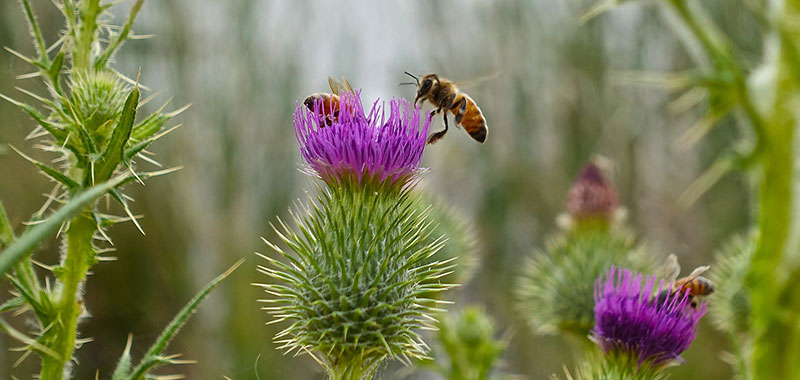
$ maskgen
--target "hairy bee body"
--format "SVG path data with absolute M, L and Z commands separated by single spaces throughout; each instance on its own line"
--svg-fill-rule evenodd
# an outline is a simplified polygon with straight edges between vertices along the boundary
M 436 107 L 430 114 L 437 114 L 444 111 L 444 119 L 445 129 L 430 136 L 428 144 L 434 143 L 444 136 L 448 128 L 447 111 L 451 112 L 457 125 L 461 125 L 472 138 L 481 143 L 485 142 L 488 132 L 486 121 L 480 109 L 470 96 L 460 91 L 452 81 L 439 77 L 435 74 L 428 74 L 419 79 L 410 74 L 416 81 L 418 88 L 415 103 L 426 100 Z
M 681 295 L 687 292 L 691 308 L 697 308 L 696 297 L 703 297 L 712 294 L 715 290 L 713 283 L 708 279 L 700 275 L 709 269 L 709 266 L 702 266 L 697 268 L 688 276 L 673 281 L 671 288 L 661 291 L 657 296 L 657 300 L 659 304 L 663 304 L 668 295 L 672 296 L 677 294 Z M 664 272 L 667 279 L 675 279 L 680 271 L 680 267 L 678 264 L 677 259 L 674 255 L 670 255 L 665 264 Z
M 315 104 L 320 103 L 322 108 L 318 111 L 325 115 L 323 121 L 324 125 L 320 126 L 329 126 L 338 119 L 340 108 L 340 104 L 339 95 L 346 91 L 353 91 L 348 81 L 345 79 L 341 82 L 333 78 L 329 77 L 329 85 L 333 93 L 314 93 L 305 98 L 303 103 L 307 108 L 313 112 L 315 112 Z

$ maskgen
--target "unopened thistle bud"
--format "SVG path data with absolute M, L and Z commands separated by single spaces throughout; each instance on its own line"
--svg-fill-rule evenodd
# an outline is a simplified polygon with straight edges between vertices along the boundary
M 617 222 L 621 210 L 615 189 L 603 176 L 601 168 L 607 160 L 597 157 L 585 165 L 567 195 L 567 215 L 560 216 L 559 224 L 566 228 L 548 239 L 544 250 L 536 253 L 526 264 L 517 291 L 520 308 L 531 327 L 540 334 L 553 334 L 570 333 L 586 343 L 586 337 L 594 325 L 593 300 L 594 293 L 593 286 L 595 279 L 613 266 L 625 266 L 638 270 L 647 271 L 653 266 L 644 245 L 637 243 L 633 234 Z
M 404 101 L 391 100 L 387 110 L 376 101 L 368 115 L 364 113 L 357 93 L 340 94 L 339 112 L 334 118 L 298 105 L 295 115 L 295 128 L 304 160 L 328 186 L 320 187 L 315 199 L 293 216 L 296 227 L 291 228 L 281 222 L 280 237 L 293 253 L 271 245 L 286 261 L 265 258 L 271 265 L 259 267 L 261 271 L 281 283 L 262 285 L 275 298 L 265 301 L 278 306 L 266 308 L 280 321 L 290 321 L 291 325 L 275 337 L 287 352 L 296 351 L 310 352 L 323 364 L 332 379 L 369 379 L 377 367 L 387 357 L 403 359 L 425 357 L 428 350 L 417 331 L 421 327 L 433 327 L 425 320 L 436 310 L 426 295 L 447 289 L 440 279 L 451 272 L 451 261 L 430 260 L 443 245 L 444 239 L 432 239 L 428 214 L 417 207 L 418 199 L 410 191 L 419 167 L 429 120 L 420 128 L 420 111 Z
M 598 163 L 599 159 L 594 159 L 584 166 L 567 195 L 566 209 L 573 223 L 579 225 L 588 223 L 606 225 L 613 223 L 619 206 L 619 202 L 616 189 L 606 180 Z

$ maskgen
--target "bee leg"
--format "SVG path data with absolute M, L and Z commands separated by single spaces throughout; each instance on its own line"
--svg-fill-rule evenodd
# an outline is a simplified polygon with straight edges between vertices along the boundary
M 445 127 L 444 130 L 437 132 L 430 136 L 427 142 L 428 144 L 432 144 L 436 142 L 443 137 L 446 133 L 448 129 L 447 114 L 446 116 L 446 112 L 443 116 L 444 116 L 444 123 Z M 433 115 L 437 114 L 441 112 L 442 108 L 433 111 L 431 111 L 431 115 Z

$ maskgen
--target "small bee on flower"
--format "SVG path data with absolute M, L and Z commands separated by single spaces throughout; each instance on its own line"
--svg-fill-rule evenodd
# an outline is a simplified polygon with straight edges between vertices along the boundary
M 623 269 L 612 267 L 605 276 L 600 276 L 595 283 L 595 326 L 592 332 L 592 339 L 608 355 L 615 354 L 628 357 L 632 363 L 637 363 L 637 370 L 644 365 L 656 371 L 682 361 L 680 354 L 687 349 L 695 337 L 698 322 L 707 310 L 707 303 L 701 303 L 695 308 L 688 307 L 691 301 L 687 293 L 670 293 L 654 302 L 653 295 L 661 292 L 665 285 L 661 284 L 655 289 L 656 276 L 649 276 L 645 278 L 642 274 Z

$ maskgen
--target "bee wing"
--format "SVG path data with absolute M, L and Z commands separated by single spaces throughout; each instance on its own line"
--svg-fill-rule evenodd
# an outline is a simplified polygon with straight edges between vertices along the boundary
M 502 74 L 501 69 L 490 74 L 484 75 L 480 77 L 475 78 L 462 81 L 454 81 L 455 85 L 462 89 L 470 87 L 480 83 L 494 78 Z
M 333 93 L 339 95 L 346 91 L 353 92 L 352 88 L 348 81 L 343 78 L 343 82 L 329 76 L 328 79 L 329 85 Z
M 663 279 L 668 282 L 675 281 L 680 272 L 680 266 L 677 259 L 677 256 L 673 254 L 670 254 L 665 261 L 661 274 Z
M 695 278 L 699 276 L 705 272 L 710 269 L 710 266 L 702 266 L 695 268 L 692 272 L 688 277 L 691 278 Z

